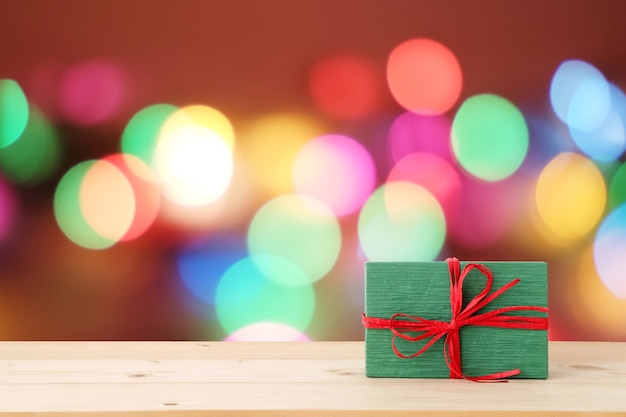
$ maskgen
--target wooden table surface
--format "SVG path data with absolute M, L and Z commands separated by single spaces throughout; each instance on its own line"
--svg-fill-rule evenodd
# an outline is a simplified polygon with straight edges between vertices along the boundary
M 0 416 L 20 414 L 43 416 L 49 413 L 57 416 L 108 415 L 151 416 L 363 416 L 519 416 L 524 415 L 547 416 L 573 415 L 598 416 L 626 415 L 626 343 L 570 342 L 550 342 L 550 376 L 548 380 L 513 380 L 508 383 L 476 383 L 463 380 L 373 379 L 364 376 L 364 342 L 253 343 L 199 342 L 0 342 Z

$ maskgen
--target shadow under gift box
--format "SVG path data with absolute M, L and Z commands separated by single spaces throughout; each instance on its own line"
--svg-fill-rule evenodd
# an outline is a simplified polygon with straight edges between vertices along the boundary
M 447 262 L 368 262 L 365 266 L 365 315 L 369 317 L 390 318 L 395 314 L 402 313 L 426 319 L 449 322 L 451 318 L 449 269 Z M 527 378 L 544 379 L 548 377 L 548 331 L 467 325 L 460 328 L 461 366 L 464 374 L 470 376 L 490 374 L 519 368 L 521 373 L 511 378 Z M 395 354 L 392 345 L 393 332 L 389 329 L 365 329 L 366 376 L 371 377 L 449 378 L 451 374 L 443 354 L 445 335 L 419 356 L 412 358 L 403 358 Z M 520 282 L 475 313 L 479 314 L 508 306 L 534 306 L 547 308 L 548 302 L 547 283 L 547 264 L 543 262 L 480 262 L 493 273 L 493 285 L 489 294 L 519 277 Z M 485 288 L 487 278 L 474 268 L 463 281 L 463 307 Z M 397 337 L 394 341 L 397 350 L 407 356 L 417 352 L 430 340 L 410 341 Z M 546 313 L 525 310 L 510 312 L 516 316 L 547 317 Z M 469 262 L 461 262 L 462 269 Z

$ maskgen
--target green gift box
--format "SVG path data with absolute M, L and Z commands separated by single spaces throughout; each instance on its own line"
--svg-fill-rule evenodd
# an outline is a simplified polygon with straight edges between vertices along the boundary
M 547 264 L 543 262 L 495 262 L 465 263 L 452 258 L 444 262 L 368 262 L 365 266 L 365 311 L 362 319 L 365 326 L 366 372 L 367 377 L 452 378 L 490 375 L 518 369 L 518 374 L 496 376 L 492 378 L 548 378 L 547 295 Z M 488 275 L 492 276 L 492 286 L 488 289 Z M 458 372 L 451 372 L 450 361 L 455 368 Z M 453 291 L 458 301 L 450 300 Z M 452 303 L 458 304 L 454 315 Z

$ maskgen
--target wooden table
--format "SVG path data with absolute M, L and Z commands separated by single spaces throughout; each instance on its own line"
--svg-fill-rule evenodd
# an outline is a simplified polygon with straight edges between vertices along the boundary
M 194 342 L 0 342 L 0 416 L 19 414 L 69 416 L 89 415 L 170 416 L 364 416 L 551 416 L 570 415 L 601 416 L 626 415 L 626 343 L 550 342 L 550 376 L 548 380 L 515 380 L 508 383 L 475 383 L 462 380 L 374 379 L 364 377 L 364 342 L 258 343 Z

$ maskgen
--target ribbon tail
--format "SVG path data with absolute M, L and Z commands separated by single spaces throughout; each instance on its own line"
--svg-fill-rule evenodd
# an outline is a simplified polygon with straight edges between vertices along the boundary
M 477 382 L 501 383 L 505 383 L 510 382 L 505 378 L 509 378 L 513 376 L 517 375 L 521 373 L 520 369 L 516 369 L 512 370 L 506 371 L 479 376 L 470 376 L 465 378 Z
M 455 379 L 465 378 L 464 377 L 461 366 L 460 334 L 458 330 L 448 331 L 444 345 L 444 354 L 448 368 L 450 369 L 450 378 Z

